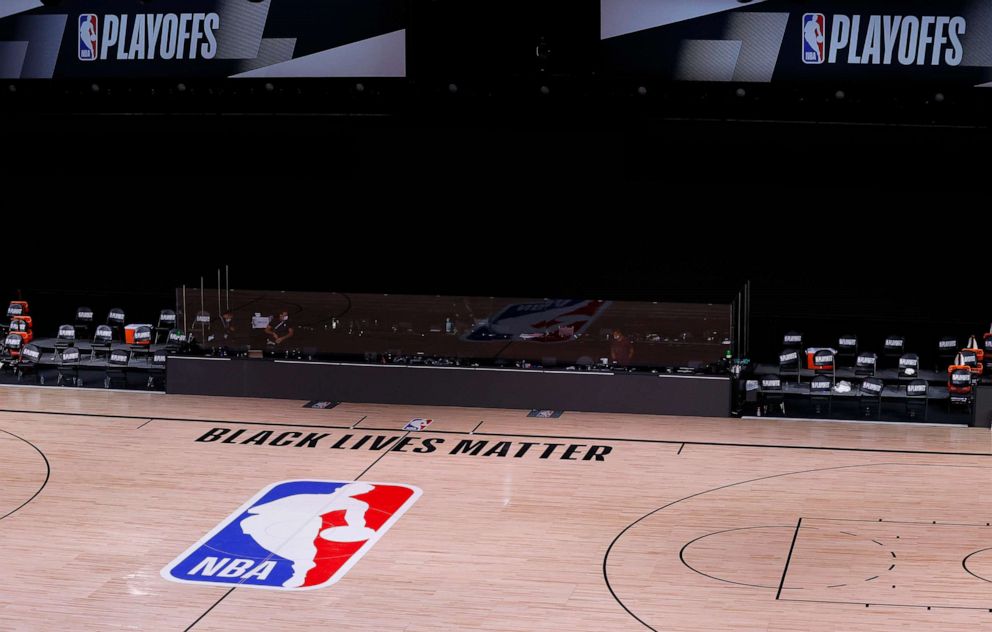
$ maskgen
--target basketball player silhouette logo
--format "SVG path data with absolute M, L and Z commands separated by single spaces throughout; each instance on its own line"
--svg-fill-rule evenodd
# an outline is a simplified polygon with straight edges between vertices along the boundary
M 186 583 L 219 583 L 282 590 L 302 590 L 322 587 L 335 583 L 352 567 L 419 497 L 421 490 L 410 485 L 339 481 L 286 481 L 265 488 L 161 572 L 164 579 Z
M 92 61 L 98 59 L 98 27 L 99 23 L 97 15 L 91 14 L 81 14 L 79 18 L 78 30 L 79 36 L 78 59 L 81 61 Z
M 825 15 L 818 13 L 808 13 L 803 16 L 803 62 L 807 64 L 822 64 L 825 60 Z

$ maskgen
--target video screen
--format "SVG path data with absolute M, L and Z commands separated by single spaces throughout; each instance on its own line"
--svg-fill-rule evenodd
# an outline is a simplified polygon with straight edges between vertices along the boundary
M 747 4 L 734 0 L 601 0 L 601 51 L 604 70 L 615 75 L 639 75 L 680 81 L 751 82 L 795 81 L 800 82 L 914 81 L 985 87 L 992 85 L 992 5 L 983 0 L 915 1 L 839 1 L 817 4 L 799 0 L 756 0 Z
M 0 9 L 0 79 L 105 78 L 218 78 L 405 77 L 408 0 L 259 0 L 157 0 L 147 3 L 112 0 L 66 0 L 49 8 L 33 1 L 5 0 Z
M 259 349 L 276 356 L 304 356 L 358 361 L 500 366 L 534 363 L 544 367 L 599 366 L 656 367 L 700 366 L 719 361 L 730 347 L 731 305 L 633 302 L 586 299 L 544 299 L 251 291 L 219 292 L 207 289 L 201 303 L 199 290 L 187 291 L 184 324 L 202 346 L 236 350 Z

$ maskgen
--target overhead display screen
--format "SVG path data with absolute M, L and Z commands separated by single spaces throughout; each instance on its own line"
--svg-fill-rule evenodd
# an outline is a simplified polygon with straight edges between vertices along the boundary
M 158 0 L 146 3 L 111 0 L 66 0 L 47 7 L 37 0 L 4 0 L 0 5 L 0 79 L 216 77 L 272 78 L 339 77 L 406 77 L 406 50 L 407 0 Z
M 659 77 L 672 80 L 754 82 L 797 81 L 827 82 L 846 81 L 927 81 L 983 87 L 992 87 L 992 4 L 986 0 L 817 2 L 790 0 L 755 0 L 746 4 L 736 0 L 601 0 L 601 43 L 604 66 L 613 73 Z

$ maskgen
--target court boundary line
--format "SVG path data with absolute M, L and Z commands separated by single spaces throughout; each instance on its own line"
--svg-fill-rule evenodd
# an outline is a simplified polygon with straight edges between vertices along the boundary
M 639 617 L 622 601 L 614 590 L 609 578 L 608 567 L 608 560 L 613 548 L 627 532 L 646 519 L 676 504 L 710 493 L 742 485 L 788 476 L 846 469 L 891 466 L 931 467 L 947 467 L 941 464 L 916 464 L 891 462 L 871 463 L 855 464 L 786 472 L 730 483 L 709 489 L 700 491 L 670 502 L 662 506 L 652 510 L 633 521 L 621 530 L 610 543 L 604 554 L 602 564 L 602 575 L 607 588 L 613 598 L 622 609 L 638 622 L 648 629 L 657 632 L 658 630 Z M 980 469 L 990 469 L 982 466 L 955 466 L 959 467 L 970 467 Z
M 0 520 L 6 519 L 29 504 L 38 497 L 48 484 L 51 476 L 51 465 L 45 453 L 32 442 L 4 429 L 0 429 L 0 431 L 13 437 L 31 446 L 42 458 L 45 464 L 46 470 L 46 474 L 41 486 L 25 501 L 19 506 L 0 517 Z
M 679 444 L 705 446 L 771 449 L 784 449 L 904 454 L 986 457 L 992 457 L 992 452 L 963 452 L 928 450 L 918 450 L 854 447 L 766 444 L 705 441 L 686 441 L 670 439 L 651 439 L 608 437 L 575 436 L 485 432 L 475 432 L 474 436 L 510 437 L 644 443 L 665 444 Z M 297 427 L 327 429 L 352 429 L 352 426 L 296 423 L 244 421 L 225 419 L 210 419 L 163 417 L 153 417 L 153 420 L 197 423 L 232 424 L 285 427 Z M 114 419 L 149 419 L 142 415 L 128 415 L 10 409 L 0 409 L 0 413 L 12 413 L 82 417 L 100 417 Z M 469 435 L 467 431 L 453 431 L 424 429 L 422 433 Z M 402 433 L 403 429 L 364 427 L 360 429 L 369 431 Z
M 863 420 L 855 419 L 831 418 L 813 418 L 791 417 L 765 416 L 743 415 L 740 419 L 746 421 L 765 421 L 769 420 L 799 422 L 823 422 L 849 424 L 884 425 L 902 425 L 922 427 L 950 427 L 965 428 L 972 427 L 967 424 L 958 423 L 898 421 L 875 420 L 867 419 Z
M 551 435 L 487 432 L 475 432 L 473 436 L 510 437 L 548 439 L 597 441 L 616 442 L 649 443 L 672 445 L 688 445 L 769 449 L 783 449 L 844 451 L 880 453 L 992 457 L 992 453 L 909 450 L 876 448 L 840 447 L 800 445 L 794 446 L 788 445 L 695 441 L 686 441 L 671 439 L 651 439 L 581 436 Z M 422 433 L 458 435 L 469 435 L 466 431 L 436 430 L 424 429 Z M 363 430 L 382 432 L 402 432 L 402 429 L 363 427 Z
M 924 605 L 910 604 L 880 603 L 851 601 L 817 600 L 809 599 L 798 599 L 784 598 L 779 600 L 783 602 L 794 602 L 823 604 L 842 605 L 865 605 L 865 607 L 875 606 L 884 607 L 911 608 L 916 608 L 928 610 L 936 609 L 987 611 L 992 612 L 992 607 L 935 605 L 931 606 Z
M 808 516 L 804 519 L 831 522 L 860 522 L 872 524 L 889 524 L 938 527 L 939 526 L 974 527 L 982 528 L 992 526 L 992 523 L 986 522 L 985 524 L 969 523 L 953 523 L 934 521 L 927 522 L 888 520 L 880 518 L 875 520 L 861 519 L 835 518 L 813 517 Z M 948 465 L 947 467 L 968 467 L 966 466 L 958 466 Z
M 350 429 L 352 426 L 345 426 L 322 424 L 288 423 L 280 422 L 264 422 L 229 420 L 219 420 L 192 418 L 157 417 L 151 417 L 152 420 L 198 423 L 218 423 L 288 427 L 302 427 L 324 429 Z M 0 409 L 0 413 L 14 413 L 79 417 L 100 417 L 112 419 L 149 419 L 148 415 L 130 415 L 53 411 L 22 410 L 14 409 Z
M 70 388 L 77 388 L 83 390 L 90 390 L 98 392 L 119 393 L 133 393 L 146 394 L 164 395 L 168 394 L 163 390 L 162 391 L 151 389 L 139 390 L 141 389 L 115 389 L 86 386 L 80 387 L 67 387 Z M 21 384 L 0 384 L 0 388 L 31 388 L 40 389 L 65 388 L 48 385 L 32 384 Z M 79 369 L 91 368 L 98 369 L 103 367 L 88 367 L 80 365 Z M 56 367 L 59 365 L 51 365 Z

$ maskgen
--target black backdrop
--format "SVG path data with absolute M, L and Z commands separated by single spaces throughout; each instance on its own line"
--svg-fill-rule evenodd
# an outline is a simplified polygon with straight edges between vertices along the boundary
M 217 268 L 230 263 L 232 287 L 318 291 L 553 296 L 718 303 L 731 301 L 745 281 L 752 280 L 752 349 L 756 355 L 776 354 L 785 330 L 802 330 L 811 342 L 830 343 L 841 333 L 857 333 L 868 349 L 890 334 L 906 335 L 909 349 L 927 355 L 939 336 L 987 332 L 992 314 L 981 271 L 972 256 L 964 260 L 969 272 L 961 277 L 959 243 L 952 239 L 942 244 L 911 233 L 887 241 L 884 232 L 860 235 L 860 244 L 875 244 L 871 259 L 852 256 L 843 241 L 831 257 L 805 255 L 804 244 L 817 243 L 816 231 L 797 239 L 787 233 L 742 236 L 741 226 L 719 218 L 688 220 L 672 214 L 671 224 L 637 219 L 645 210 L 634 201 L 612 217 L 557 231 L 513 228 L 516 214 L 495 232 L 479 221 L 498 210 L 460 209 L 447 204 L 432 211 L 417 211 L 423 221 L 392 227 L 385 214 L 379 226 L 359 225 L 336 218 L 356 211 L 343 207 L 306 220 L 309 234 L 276 234 L 266 238 L 255 224 L 222 232 L 124 240 L 128 255 L 123 261 L 100 259 L 99 250 L 73 239 L 78 252 L 72 259 L 38 252 L 29 265 L 12 263 L 3 279 L 3 297 L 15 298 L 18 287 L 33 304 L 40 332 L 69 320 L 77 304 L 89 304 L 101 315 L 112 306 L 124 307 L 131 314 L 152 317 L 175 300 L 175 286 L 198 286 L 202 274 L 208 287 L 215 284 Z M 546 227 L 568 209 L 543 204 Z M 227 197 L 223 203 L 232 204 L 244 197 Z M 127 217 L 122 208 L 110 216 Z M 166 224 L 155 223 L 159 235 Z
M 597 41 L 597 1 L 472 2 L 415 0 L 411 13 L 410 68 L 420 74 L 400 87 L 370 81 L 360 93 L 354 82 L 278 82 L 270 92 L 258 83 L 216 86 L 191 82 L 183 92 L 174 83 L 0 83 L 0 180 L 4 221 L 2 290 L 32 289 L 45 327 L 56 327 L 83 298 L 100 312 L 116 304 L 151 315 L 173 300 L 172 287 L 214 278 L 217 266 L 231 262 L 235 287 L 612 298 L 725 302 L 748 279 L 753 279 L 753 348 L 775 348 L 782 329 L 797 328 L 831 339 L 834 325 L 859 332 L 875 322 L 882 337 L 896 320 L 925 329 L 985 329 L 991 311 L 984 285 L 989 254 L 980 202 L 969 193 L 987 183 L 990 103 L 944 86 L 747 86 L 741 97 L 735 84 L 679 86 L 657 83 L 604 85 L 589 57 Z M 542 36 L 552 52 L 544 62 L 534 52 Z
M 587 188 L 601 188 L 614 195 L 613 182 L 701 183 L 705 192 L 724 189 L 725 183 L 763 188 L 765 202 L 793 210 L 799 202 L 789 188 L 810 188 L 824 201 L 837 186 L 884 186 L 903 190 L 908 182 L 941 189 L 980 186 L 985 179 L 992 92 L 931 83 L 891 84 L 668 84 L 648 77 L 612 80 L 597 67 L 599 8 L 597 0 L 514 0 L 504 1 L 412 0 L 408 44 L 410 80 L 360 81 L 349 80 L 209 83 L 199 80 L 57 83 L 0 81 L 0 173 L 5 177 L 86 177 L 91 183 L 127 181 L 143 177 L 182 178 L 183 203 L 190 205 L 189 178 L 207 179 L 223 190 L 225 179 L 249 180 L 256 188 L 274 177 L 339 182 L 412 180 L 445 198 L 477 194 L 486 187 L 526 197 L 531 182 L 554 197 L 563 191 L 585 201 Z M 658 191 L 641 186 L 630 189 L 651 205 L 676 200 L 672 190 Z M 296 198 L 293 181 L 268 186 L 274 198 Z M 536 46 L 543 41 L 549 54 L 539 59 Z M 138 0 L 120 0 L 141 7 L 155 6 Z

